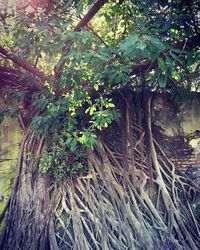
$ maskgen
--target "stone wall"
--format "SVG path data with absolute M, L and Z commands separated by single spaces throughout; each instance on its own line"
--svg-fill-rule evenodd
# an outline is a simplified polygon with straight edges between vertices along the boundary
M 177 168 L 184 172 L 192 178 L 194 182 L 200 186 L 200 94 L 193 94 L 191 99 L 183 102 L 176 102 L 171 99 L 169 95 L 159 95 L 155 98 L 153 108 L 154 125 L 154 129 L 157 131 L 156 135 L 169 156 Z

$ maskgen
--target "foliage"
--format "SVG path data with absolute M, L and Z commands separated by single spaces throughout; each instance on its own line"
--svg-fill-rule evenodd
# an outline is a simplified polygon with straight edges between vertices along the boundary
M 115 1 L 107 1 L 96 16 L 92 20 L 81 32 L 73 30 L 80 18 L 86 13 L 93 1 L 76 1 L 67 0 L 63 1 L 54 1 L 49 11 L 42 4 L 37 6 L 29 14 L 26 10 L 15 18 L 11 11 L 3 16 L 1 24 L 3 32 L 0 32 L 0 38 L 1 44 L 19 54 L 21 58 L 27 58 L 28 62 L 43 70 L 49 77 L 45 84 L 43 91 L 33 96 L 34 104 L 41 113 L 33 118 L 32 127 L 41 135 L 48 135 L 52 145 L 44 154 L 41 160 L 41 172 L 48 172 L 54 168 L 53 175 L 62 176 L 63 172 L 71 173 L 74 164 L 78 164 L 75 169 L 83 168 L 79 165 L 79 153 L 96 145 L 99 131 L 107 127 L 114 121 L 119 119 L 120 114 L 112 99 L 112 93 L 124 88 L 137 91 L 143 88 L 150 88 L 155 91 L 164 91 L 171 92 L 173 96 L 182 95 L 195 88 L 199 89 L 199 50 L 188 43 L 190 38 L 198 34 L 199 30 L 197 17 L 198 13 L 198 1 L 159 1 L 153 0 L 137 1 L 133 0 Z M 68 166 L 61 159 L 62 153 L 67 160 L 69 156 L 65 150 L 70 152 L 77 160 Z M 60 78 L 57 79 L 57 70 L 64 64 Z M 141 64 L 147 62 L 148 67 L 140 69 Z M 0 65 L 9 65 L 7 60 Z M 136 65 L 139 70 L 135 70 Z
M 199 51 L 200 39 L 198 21 L 199 1 L 195 0 L 80 0 L 0 1 L 0 58 L 0 94 L 5 96 L 4 87 L 13 90 L 12 98 L 16 98 L 25 111 L 21 119 L 25 131 L 18 160 L 17 173 L 12 194 L 7 206 L 9 210 L 7 222 L 0 245 L 0 249 L 151 249 L 199 249 L 199 218 L 197 214 L 198 207 L 192 205 L 192 197 L 197 194 L 193 183 L 178 173 L 153 135 L 151 116 L 152 99 L 148 92 L 170 92 L 173 98 L 184 97 L 191 91 L 199 89 Z M 8 213 L 0 214 L 0 221 Z M 121 115 L 122 119 L 112 125 Z M 140 92 L 132 96 L 132 91 Z
M 43 174 L 46 173 L 53 177 L 58 181 L 62 181 L 66 176 L 71 177 L 77 174 L 84 169 L 84 158 L 83 151 L 81 151 L 76 148 L 72 148 L 73 143 L 68 144 L 70 143 L 66 140 L 65 142 L 62 137 L 58 142 L 59 143 L 53 143 L 53 144 L 49 149 L 44 152 L 40 161 L 40 167 L 39 165 L 40 170 Z M 70 153 L 69 146 L 70 146 L 71 151 Z
M 42 115 L 35 117 L 32 124 L 37 133 L 42 135 L 46 134 L 49 138 L 49 149 L 45 151 L 41 159 L 40 166 L 41 172 L 49 174 L 59 180 L 63 179 L 66 176 L 72 176 L 84 168 L 83 163 L 83 156 L 85 153 L 86 148 L 93 148 L 97 143 L 96 131 L 106 127 L 119 118 L 119 112 L 115 110 L 115 106 L 110 98 L 104 98 L 101 96 L 92 101 L 87 93 L 86 94 L 78 91 L 64 97 L 56 100 L 54 95 L 50 95 L 46 99 L 45 96 L 39 98 L 37 102 L 38 107 L 46 106 Z

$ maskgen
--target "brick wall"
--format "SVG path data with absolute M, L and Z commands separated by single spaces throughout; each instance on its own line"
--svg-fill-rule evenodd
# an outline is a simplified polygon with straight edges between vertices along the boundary
M 200 186 L 200 151 L 193 150 L 189 149 L 184 149 L 186 150 L 183 150 L 176 152 L 176 156 L 171 157 L 171 161 L 174 163 L 175 167 L 181 170 L 182 171 L 193 180 L 196 184 Z

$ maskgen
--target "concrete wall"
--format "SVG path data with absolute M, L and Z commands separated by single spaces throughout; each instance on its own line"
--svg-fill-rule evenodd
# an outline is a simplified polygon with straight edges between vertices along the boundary
M 153 115 L 154 125 L 157 132 L 157 136 L 163 147 L 165 147 L 166 151 L 171 158 L 171 159 L 175 164 L 175 166 L 183 171 L 193 179 L 196 184 L 200 185 L 200 94 L 194 94 L 191 99 L 183 102 L 176 102 L 170 99 L 169 95 L 161 96 L 157 96 L 154 101 L 153 110 Z

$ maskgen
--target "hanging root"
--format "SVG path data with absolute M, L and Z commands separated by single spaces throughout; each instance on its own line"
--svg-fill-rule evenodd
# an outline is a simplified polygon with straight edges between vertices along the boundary
M 44 138 L 41 138 L 34 133 L 30 127 L 26 133 L 22 142 L 18 160 L 17 173 L 8 208 L 8 214 L 5 228 L 1 243 L 0 244 L 1 249 L 11 250 L 18 249 L 46 249 L 47 242 L 46 225 L 49 217 L 46 205 L 48 197 L 46 195 L 46 178 L 42 177 L 38 172 L 38 160 L 42 151 L 44 143 Z M 30 160 L 28 157 L 29 153 L 34 154 L 34 159 Z
M 131 117 L 130 102 L 126 104 L 126 113 L 124 117 L 124 125 L 120 124 L 122 131 L 118 130 L 119 134 L 115 137 L 116 131 L 112 133 L 111 131 L 102 138 L 95 150 L 87 150 L 89 170 L 87 176 L 80 176 L 75 180 L 68 181 L 59 190 L 57 205 L 55 209 L 55 231 L 59 249 L 112 249 L 116 250 L 127 249 L 199 249 L 200 245 L 199 236 L 199 227 L 192 207 L 187 199 L 186 188 L 189 185 L 187 180 L 177 175 L 173 165 L 153 138 L 151 127 L 151 116 L 150 112 L 151 98 L 148 98 L 145 107 L 145 130 L 140 126 L 133 124 L 134 117 Z M 149 171 L 149 162 L 152 162 L 151 168 Z M 145 136 L 148 136 L 147 140 L 143 140 Z
M 124 114 L 119 125 L 119 123 L 102 134 L 98 144 L 94 150 L 87 149 L 88 168 L 87 175 L 83 174 L 72 179 L 68 178 L 63 184 L 50 184 L 48 177 L 42 176 L 38 173 L 39 158 L 44 147 L 44 139 L 37 136 L 31 130 L 27 132 L 22 143 L 18 165 L 18 172 L 10 202 L 8 219 L 1 249 L 24 249 L 39 250 L 48 249 L 105 250 L 109 249 L 118 250 L 132 249 L 143 250 L 164 249 L 168 250 L 181 249 L 185 250 L 190 249 L 194 250 L 200 248 L 199 231 L 199 222 L 187 195 L 187 190 L 193 185 L 188 180 L 177 172 L 165 153 L 153 137 L 151 126 L 151 116 L 150 111 L 151 97 L 147 96 L 142 110 L 136 110 L 133 106 L 132 95 L 120 104 Z M 145 114 L 142 121 L 138 122 L 136 112 Z M 27 157 L 27 152 L 32 152 L 36 158 L 30 161 Z

